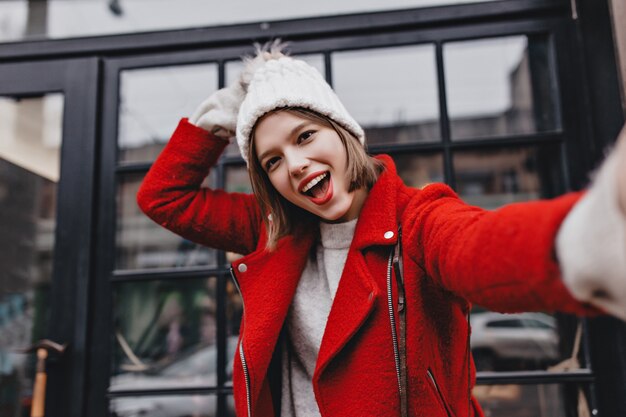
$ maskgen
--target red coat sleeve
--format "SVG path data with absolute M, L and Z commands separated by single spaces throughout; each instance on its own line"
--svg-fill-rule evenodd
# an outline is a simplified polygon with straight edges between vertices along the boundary
M 556 236 L 561 223 L 571 208 L 580 197 L 581 193 L 571 193 L 555 199 L 511 204 L 494 211 L 490 211 L 468 205 L 461 201 L 450 188 L 442 184 L 427 186 L 410 205 L 411 218 L 408 229 L 410 241 L 417 242 L 416 261 L 422 265 L 428 275 L 448 290 L 474 303 L 496 311 L 507 312 L 530 311 L 559 311 L 578 314 L 598 314 L 598 310 L 573 298 L 562 282 L 554 248 Z
M 259 207 L 253 195 L 200 188 L 202 183 L 228 143 L 206 131 L 189 123 L 187 119 L 182 119 L 170 140 L 147 174 L 138 192 L 137 201 L 143 212 L 160 225 L 189 240 L 214 248 L 246 254 L 255 250 L 258 242 L 262 220 Z

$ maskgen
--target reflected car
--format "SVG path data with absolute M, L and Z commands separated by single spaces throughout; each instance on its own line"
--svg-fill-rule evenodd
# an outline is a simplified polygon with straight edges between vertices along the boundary
M 189 351 L 184 352 L 166 364 L 158 365 L 139 371 L 122 373 L 111 378 L 110 393 L 114 394 L 121 391 L 147 390 L 198 387 L 217 387 L 217 345 L 210 345 L 195 348 Z M 217 395 L 208 393 L 193 394 L 142 396 L 133 396 L 113 397 L 110 402 L 110 413 L 114 417 L 217 417 Z M 227 352 L 234 352 L 237 346 L 238 336 L 230 336 L 227 340 Z M 233 403 L 231 399 L 227 403 L 230 415 L 234 415 Z M 226 368 L 228 377 L 233 364 L 230 357 Z
M 515 370 L 544 369 L 549 365 L 556 363 L 559 359 L 559 339 L 556 320 L 551 316 L 541 313 L 526 313 L 506 314 L 491 312 L 475 313 L 469 318 L 472 327 L 471 340 L 471 347 L 477 371 Z

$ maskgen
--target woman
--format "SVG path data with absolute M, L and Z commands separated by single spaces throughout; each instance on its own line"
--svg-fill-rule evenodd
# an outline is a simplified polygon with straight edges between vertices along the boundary
M 364 150 L 365 134 L 318 72 L 306 63 L 284 56 L 276 43 L 248 61 L 239 82 L 210 96 L 189 120 L 182 120 L 170 141 L 146 177 L 137 199 L 142 209 L 158 223 L 197 243 L 246 255 L 232 264 L 233 276 L 243 297 L 244 311 L 234 369 L 234 394 L 238 416 L 391 416 L 395 415 L 456 416 L 483 415 L 471 392 L 476 374 L 469 350 L 468 313 L 472 302 L 500 312 L 555 310 L 577 314 L 596 314 L 600 311 L 589 302 L 624 318 L 624 212 L 618 207 L 618 175 L 626 157 L 615 154 L 602 170 L 596 185 L 584 198 L 574 193 L 553 200 L 511 205 L 492 212 L 464 204 L 446 184 L 432 184 L 420 190 L 404 186 L 389 156 L 369 157 Z M 200 184 L 234 135 L 248 167 L 255 196 L 199 188 Z M 620 258 L 594 265 L 590 276 L 570 243 L 594 234 L 612 234 Z M 608 226 L 577 227 L 609 202 Z M 569 291 L 561 278 L 560 269 L 565 270 Z M 402 274 L 404 284 L 395 281 Z

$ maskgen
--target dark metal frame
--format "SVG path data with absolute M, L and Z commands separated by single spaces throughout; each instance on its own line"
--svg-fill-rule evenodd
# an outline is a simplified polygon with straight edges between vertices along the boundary
M 88 224 L 95 219 L 92 229 L 84 222 L 77 222 L 86 229 L 71 228 L 70 238 L 81 237 L 80 263 L 92 262 L 93 280 L 79 283 L 83 295 L 88 284 L 91 302 L 79 309 L 73 334 L 87 350 L 80 354 L 82 362 L 73 380 L 86 382 L 71 393 L 84 400 L 72 406 L 72 411 L 60 415 L 97 417 L 107 415 L 107 402 L 110 350 L 113 345 L 111 326 L 111 296 L 113 286 L 123 282 L 184 277 L 218 276 L 218 294 L 224 294 L 227 277 L 226 260 L 223 253 L 218 254 L 218 268 L 199 268 L 150 271 L 114 271 L 116 181 L 128 174 L 147 172 L 150 163 L 118 163 L 116 151 L 119 72 L 128 69 L 215 62 L 219 65 L 219 85 L 224 85 L 224 62 L 252 51 L 250 43 L 281 36 L 293 42 L 293 52 L 300 54 L 316 52 L 324 54 L 328 80 L 332 83 L 331 52 L 366 48 L 435 43 L 438 68 L 439 90 L 444 91 L 442 44 L 449 41 L 521 34 L 545 34 L 550 37 L 555 53 L 553 60 L 560 102 L 569 104 L 561 108 L 562 130 L 503 138 L 454 142 L 449 139 L 445 94 L 440 94 L 441 142 L 371 147 L 372 153 L 437 152 L 444 154 L 445 180 L 454 186 L 452 153 L 459 150 L 514 148 L 527 145 L 557 144 L 569 166 L 562 166 L 568 189 L 580 189 L 586 182 L 587 172 L 599 158 L 598 145 L 608 143 L 623 120 L 614 106 L 616 80 L 598 73 L 614 61 L 613 55 L 596 45 L 613 41 L 605 33 L 600 37 L 591 36 L 595 28 L 609 26 L 606 4 L 593 0 L 577 0 L 583 7 L 578 11 L 584 24 L 571 20 L 570 2 L 566 0 L 504 0 L 495 2 L 273 22 L 91 38 L 0 44 L 0 60 L 11 62 L 88 57 L 92 68 L 76 86 L 88 106 L 83 109 L 72 108 L 72 115 L 94 110 L 102 102 L 102 117 L 71 118 L 88 132 L 87 143 L 101 125 L 102 145 L 97 157 L 86 155 L 100 177 L 87 176 L 76 180 L 70 196 L 62 193 L 67 204 L 76 204 L 79 195 L 82 199 L 79 208 L 91 213 Z M 110 397 L 143 395 L 218 394 L 218 411 L 223 411 L 232 388 L 225 385 L 225 299 L 218 296 L 218 387 L 146 391 L 117 391 L 108 393 Z M 541 372 L 478 374 L 480 384 L 516 383 L 547 383 L 590 384 L 598 377 L 589 368 L 574 373 L 550 374 Z M 215 169 L 217 186 L 224 186 L 228 167 L 243 165 L 239 157 L 223 157 Z M 33 78 L 15 72 L 15 81 L 24 86 L 18 93 L 31 90 Z M 600 410 L 605 416 L 622 415 L 612 412 L 609 399 L 600 399 Z M 89 181 L 96 186 L 97 194 L 77 193 Z M 604 386 L 624 383 L 626 376 L 609 377 Z M 70 285 L 60 288 L 59 297 L 68 297 Z M 584 342 L 598 352 L 595 339 Z M 63 157 L 80 165 L 80 161 L 65 153 Z M 101 72 L 97 71 L 96 58 L 101 58 Z M 93 242 L 86 230 L 94 231 L 96 238 Z M 589 327 L 604 328 L 604 321 Z M 620 364 L 620 371 L 626 374 L 626 364 Z M 601 343 L 607 336 L 596 333 Z M 598 128 L 598 120 L 603 121 L 603 128 Z M 594 363 L 603 355 L 595 354 Z
M 95 174 L 97 127 L 97 85 L 98 61 L 94 57 L 33 63 L 0 64 L 0 94 L 16 97 L 36 97 L 51 93 L 61 92 L 64 96 L 61 155 L 61 172 L 57 192 L 57 218 L 51 282 L 49 327 L 45 332 L 45 337 L 57 342 L 68 344 L 68 350 L 57 360 L 48 360 L 48 377 L 51 382 L 48 386 L 46 415 L 73 416 L 82 416 L 86 387 L 85 371 L 87 364 L 87 352 L 89 344 L 85 330 L 88 326 L 90 315 L 89 305 L 92 270 L 92 254 L 89 248 L 93 248 L 92 223 L 96 215 L 95 211 L 93 183 Z

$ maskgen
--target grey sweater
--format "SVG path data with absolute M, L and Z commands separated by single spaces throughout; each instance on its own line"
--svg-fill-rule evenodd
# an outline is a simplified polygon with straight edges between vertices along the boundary
M 281 417 L 316 417 L 320 415 L 312 386 L 312 378 L 316 365 L 318 355 L 327 320 L 341 276 L 356 226 L 357 219 L 348 222 L 335 224 L 320 222 L 320 242 L 317 248 L 317 256 L 315 260 L 309 259 L 300 280 L 287 317 L 287 336 L 283 339 Z

